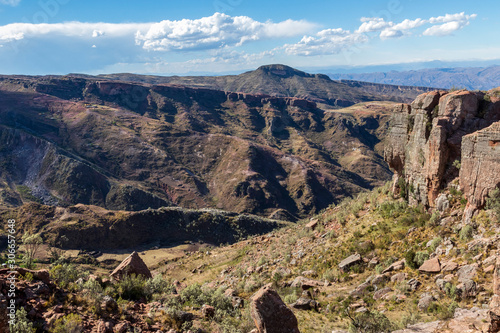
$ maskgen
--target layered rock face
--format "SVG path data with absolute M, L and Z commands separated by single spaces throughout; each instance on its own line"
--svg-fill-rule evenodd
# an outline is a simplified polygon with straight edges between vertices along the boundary
M 500 122 L 497 122 L 484 129 L 464 137 L 462 141 L 462 159 L 460 173 L 460 185 L 467 197 L 469 205 L 468 209 L 475 209 L 485 206 L 485 200 L 490 190 L 496 187 L 500 187 Z
M 479 152 L 473 142 L 481 141 L 481 147 L 489 142 L 489 138 L 496 130 L 496 125 L 482 134 L 474 133 L 499 120 L 500 112 L 498 101 L 491 97 L 495 92 L 484 93 L 461 90 L 453 92 L 435 91 L 423 94 L 417 97 L 411 105 L 402 104 L 395 109 L 385 149 L 385 159 L 395 172 L 394 184 L 397 188 L 399 179 L 403 178 L 408 187 L 410 204 L 416 204 L 421 203 L 428 207 L 433 207 L 440 191 L 459 175 L 458 163 L 463 159 L 461 154 L 474 161 L 463 161 L 467 165 L 460 174 L 464 184 L 469 183 L 465 191 L 466 197 L 470 194 L 474 197 L 477 190 L 474 184 L 481 184 L 483 180 L 468 182 L 469 173 L 473 172 L 474 166 L 467 163 L 482 163 L 474 157 L 481 155 L 481 161 L 487 161 L 492 162 L 496 158 L 488 151 Z M 462 145 L 462 137 L 472 134 L 470 138 L 466 139 L 464 149 Z M 484 190 L 480 190 L 482 196 L 484 197 Z M 480 165 L 475 165 L 476 171 Z

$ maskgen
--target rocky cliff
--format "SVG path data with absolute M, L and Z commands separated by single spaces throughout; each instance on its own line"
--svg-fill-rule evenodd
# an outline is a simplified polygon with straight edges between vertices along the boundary
M 309 100 L 292 97 L 277 97 L 261 94 L 240 93 L 172 85 L 154 85 L 71 77 L 42 77 L 4 76 L 0 79 L 0 154 L 3 158 L 0 167 L 0 204 L 14 206 L 35 199 L 46 204 L 72 205 L 77 203 L 96 205 L 110 209 L 137 210 L 173 205 L 189 208 L 208 207 L 269 216 L 280 211 L 291 219 L 316 212 L 345 197 L 380 184 L 391 177 L 391 173 L 383 161 L 380 147 L 387 125 L 389 109 L 385 107 L 338 113 L 325 111 Z
M 391 125 L 385 149 L 385 158 L 389 165 L 395 172 L 394 187 L 408 192 L 409 202 L 415 204 L 420 203 L 428 207 L 433 207 L 440 192 L 459 176 L 459 181 L 470 206 L 475 208 L 484 206 L 486 194 L 500 182 L 499 172 L 500 150 L 497 146 L 499 138 L 500 103 L 497 90 L 492 90 L 486 93 L 461 90 L 452 92 L 434 91 L 420 95 L 410 105 L 402 104 L 395 108 L 391 121 Z

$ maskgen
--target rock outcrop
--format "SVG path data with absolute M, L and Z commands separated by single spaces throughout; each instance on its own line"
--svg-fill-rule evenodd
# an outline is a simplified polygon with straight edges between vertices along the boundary
M 481 177 L 470 181 L 466 178 L 481 165 L 481 161 L 485 161 L 489 167 L 495 157 L 487 146 L 492 142 L 494 150 L 498 149 L 495 144 L 498 131 L 497 124 L 485 129 L 500 118 L 499 102 L 492 96 L 496 96 L 495 92 L 484 93 L 461 90 L 452 92 L 434 91 L 420 95 L 410 105 L 402 104 L 394 110 L 391 127 L 387 140 L 384 155 L 390 167 L 395 171 L 394 186 L 396 191 L 403 184 L 400 179 L 404 180 L 405 189 L 408 193 L 408 198 L 411 204 L 421 203 L 428 207 L 434 207 L 440 191 L 459 175 L 459 163 L 463 155 L 470 159 L 474 157 L 474 161 L 469 161 L 459 176 L 464 177 L 463 184 L 467 183 L 466 195 L 470 193 L 470 199 L 479 203 L 483 203 L 485 192 L 483 186 L 489 187 Z
M 141 275 L 147 278 L 152 278 L 151 272 L 147 266 L 137 253 L 135 250 L 132 254 L 122 261 L 122 262 L 110 275 L 113 279 L 120 280 L 123 276 L 128 275 L 135 274 L 136 276 Z
M 497 122 L 484 129 L 468 135 L 464 136 L 462 140 L 462 157 L 460 173 L 460 186 L 463 190 L 468 200 L 468 205 L 465 216 L 471 216 L 470 212 L 485 205 L 485 199 L 490 191 L 496 187 L 500 187 L 500 122 Z
M 255 293 L 251 298 L 250 308 L 251 316 L 255 323 L 258 333 L 299 333 L 298 324 L 296 317 L 293 313 L 285 304 L 281 299 L 277 292 L 268 286 L 265 286 Z

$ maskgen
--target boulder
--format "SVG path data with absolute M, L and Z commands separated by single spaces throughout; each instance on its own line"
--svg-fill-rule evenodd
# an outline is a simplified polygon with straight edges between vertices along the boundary
M 424 311 L 426 311 L 432 303 L 433 302 L 435 301 L 435 298 L 431 295 L 428 293 L 424 294 L 423 294 L 420 299 L 417 306 L 418 306 L 419 310 Z
M 360 254 L 354 254 L 346 258 L 339 263 L 339 268 L 342 270 L 346 270 L 350 268 L 351 266 L 362 263 L 363 262 Z
M 297 288 L 300 287 L 305 290 L 317 287 L 324 287 L 326 283 L 312 279 L 307 278 L 302 276 L 297 276 L 292 282 L 290 286 L 293 288 Z
M 411 278 L 407 283 L 411 291 L 415 291 L 421 286 L 421 282 L 414 278 Z
M 391 277 L 391 282 L 402 282 L 406 280 L 408 276 L 408 274 L 406 273 L 397 273 Z
M 301 297 L 295 302 L 290 306 L 296 309 L 307 310 L 317 310 L 318 304 L 317 302 L 306 297 Z
M 213 318 L 215 315 L 215 308 L 212 306 L 205 304 L 204 304 L 201 309 L 203 316 L 208 319 L 209 318 Z
M 443 212 L 448 209 L 449 209 L 450 205 L 450 203 L 448 199 L 446 194 L 442 193 L 444 194 L 440 194 L 436 200 L 435 207 L 436 205 L 436 209 L 440 212 Z
M 393 291 L 391 288 L 387 287 L 376 291 L 373 295 L 373 299 L 376 300 L 380 299 L 387 294 Z
M 137 275 L 141 275 L 146 278 L 152 278 L 151 272 L 139 255 L 134 251 L 132 254 L 122 261 L 122 263 L 109 275 L 116 280 L 120 280 L 124 276 L 133 274 Z
M 383 274 L 386 273 L 403 269 L 405 265 L 405 259 L 404 259 L 397 261 L 392 264 L 383 271 L 382 272 Z
M 442 269 L 441 267 L 442 272 L 451 272 L 457 269 L 458 268 L 458 264 L 453 261 L 449 261 L 443 264 L 442 265 Z
M 490 301 L 488 316 L 487 320 L 488 324 L 488 333 L 495 333 L 500 332 L 500 296 L 498 295 L 493 295 L 491 303 Z
M 465 265 L 459 268 L 457 272 L 456 273 L 459 282 L 463 282 L 475 278 L 477 274 L 477 270 L 478 266 L 477 264 L 472 264 L 468 265 Z
M 281 299 L 277 292 L 268 285 L 263 287 L 252 296 L 250 300 L 250 313 L 253 320 L 259 333 L 299 333 L 298 324 L 297 319 L 293 313 L 285 304 Z
M 457 284 L 457 288 L 460 292 L 461 296 L 465 298 L 468 297 L 475 297 L 477 294 L 477 285 L 473 280 L 467 279 L 468 280 L 463 280 L 463 282 L 458 285 Z
M 441 266 L 438 258 L 436 256 L 435 258 L 429 259 L 424 262 L 419 268 L 419 271 L 425 273 L 439 273 L 441 270 Z

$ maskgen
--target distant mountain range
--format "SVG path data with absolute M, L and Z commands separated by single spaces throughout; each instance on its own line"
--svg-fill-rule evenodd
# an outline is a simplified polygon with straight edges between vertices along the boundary
M 471 90 L 488 90 L 500 86 L 500 66 L 495 65 L 487 67 L 465 67 L 425 69 L 405 71 L 374 72 L 370 73 L 343 73 L 329 74 L 330 78 L 337 80 L 353 80 L 370 82 L 382 84 L 416 86 L 436 87 L 445 89 L 456 88 L 465 88 Z
M 85 78 L 116 80 L 146 84 L 173 84 L 196 88 L 203 88 L 235 92 L 240 92 L 252 94 L 262 94 L 280 97 L 293 97 L 306 99 L 321 104 L 320 107 L 331 108 L 347 107 L 362 102 L 382 100 L 400 102 L 410 102 L 418 95 L 432 89 L 421 87 L 401 87 L 400 85 L 368 84 L 361 82 L 341 82 L 330 79 L 326 74 L 310 74 L 285 65 L 275 64 L 262 66 L 255 70 L 236 75 L 216 76 L 158 76 L 130 74 L 126 73 L 91 76 L 76 74 L 69 75 Z

